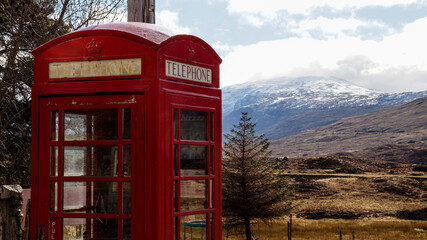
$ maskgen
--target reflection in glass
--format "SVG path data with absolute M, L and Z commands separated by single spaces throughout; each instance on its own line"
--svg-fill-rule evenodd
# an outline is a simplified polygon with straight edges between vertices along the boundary
M 215 156 L 215 151 L 214 146 L 211 146 L 210 149 L 210 174 L 213 175 L 215 174 L 214 170 Z
M 123 155 L 123 176 L 126 177 L 130 177 L 131 175 L 131 145 L 125 145 L 124 144 L 122 153 Z
M 127 140 L 131 138 L 131 112 L 129 108 L 125 108 L 124 110 L 123 108 L 123 139 Z
M 214 141 L 214 114 L 212 111 L 210 114 L 210 140 L 213 141 Z
M 57 195 L 58 189 L 58 183 L 56 182 L 50 182 L 49 185 L 49 190 L 50 194 L 49 199 L 49 211 L 52 212 L 56 212 L 57 210 L 58 202 L 57 198 L 58 194 Z
M 177 138 L 178 140 L 178 109 L 174 109 L 173 124 L 173 131 L 175 141 Z
M 51 124 L 50 122 L 51 135 L 50 140 L 53 141 L 58 141 L 59 125 L 59 121 L 58 112 L 56 109 L 55 111 L 51 111 Z
M 91 131 L 90 125 L 89 127 L 87 122 L 92 120 L 87 115 L 83 113 L 79 114 L 80 113 L 73 113 L 79 111 L 75 110 L 71 112 L 69 111 L 64 113 L 64 140 L 68 141 L 71 140 L 89 140 L 87 135 L 89 134 L 88 127 Z
M 180 152 L 180 161 L 181 175 L 203 175 L 207 174 L 206 164 L 206 160 L 207 146 L 195 145 L 181 145 Z
M 180 183 L 181 211 L 197 210 L 206 208 L 206 180 L 182 180 Z
M 84 213 L 88 213 L 111 214 L 118 213 L 118 187 L 117 182 L 63 182 L 63 211 L 66 212 Z
M 174 212 L 178 212 L 179 211 L 178 208 L 178 182 L 176 181 L 174 181 L 173 188 L 173 197 L 174 205 L 173 203 L 174 207 Z
M 207 113 L 202 111 L 187 110 L 183 109 L 181 110 L 180 129 L 181 139 L 184 140 L 207 140 L 206 128 L 207 124 Z
M 178 145 L 174 145 L 173 147 L 174 167 L 174 175 L 177 176 L 178 176 L 179 172 L 179 162 L 178 149 Z
M 74 141 L 81 140 L 79 141 L 94 140 L 118 140 L 118 109 L 90 109 L 82 110 L 68 110 L 64 111 L 64 140 L 69 141 Z
M 123 186 L 122 189 L 123 193 L 122 197 L 123 197 L 122 201 L 123 207 L 122 212 L 123 210 L 123 214 L 131 214 L 131 182 L 123 182 Z
M 179 233 L 177 233 L 178 229 L 179 217 L 174 217 L 173 220 L 173 240 L 177 240 L 177 235 L 178 237 Z
M 181 239 L 207 239 L 206 236 L 206 215 L 204 214 L 197 214 L 199 215 L 194 215 L 182 216 L 181 219 L 181 234 L 180 232 Z
M 88 155 L 87 150 L 88 147 L 84 146 L 65 146 L 64 149 L 63 163 L 64 171 L 64 176 L 83 176 L 88 175 L 87 172 L 87 159 Z
M 64 146 L 64 153 L 63 162 L 64 172 L 64 176 L 117 176 L 118 172 L 118 155 L 117 146 L 105 145 L 100 145 L 98 146 Z
M 123 230 L 122 232 L 123 240 L 131 240 L 131 219 L 123 219 Z
M 211 178 L 209 187 L 210 189 L 209 188 L 210 194 L 210 202 L 209 206 L 210 204 L 209 208 L 214 208 L 214 180 L 212 179 Z
M 58 176 L 58 146 L 51 146 L 50 149 L 50 176 Z
M 88 239 L 105 240 L 118 239 L 118 235 L 117 231 L 118 227 L 118 219 L 113 219 L 93 218 L 95 219 L 87 218 L 63 218 L 63 240 L 79 240 Z
M 214 236 L 215 231 L 214 224 L 214 216 L 213 212 L 210 216 L 210 226 L 211 238 L 212 240 L 215 239 Z

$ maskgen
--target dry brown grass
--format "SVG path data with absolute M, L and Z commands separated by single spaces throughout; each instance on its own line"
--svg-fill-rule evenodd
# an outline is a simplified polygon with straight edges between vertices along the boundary
M 387 219 L 379 220 L 316 220 L 294 219 L 293 222 L 292 240 L 328 240 L 339 239 L 339 232 L 342 231 L 342 240 L 352 240 L 352 232 L 355 231 L 355 239 L 372 240 L 423 240 L 427 239 L 427 221 L 407 221 Z M 254 224 L 254 238 L 259 238 L 259 240 L 287 240 L 287 221 L 282 221 L 268 225 L 261 223 Z M 235 231 L 231 232 L 223 230 L 223 240 L 237 240 L 244 239 L 244 234 L 234 235 Z
M 306 185 L 317 187 L 314 189 L 308 189 L 308 191 L 298 193 L 294 203 L 296 206 L 294 211 L 297 215 L 309 218 L 315 218 L 318 213 L 320 218 L 367 218 L 382 218 L 396 215 L 399 211 L 403 211 L 407 210 L 412 211 L 421 209 L 426 207 L 425 201 L 426 193 L 426 182 L 422 183 L 418 183 L 417 187 L 405 183 L 410 181 L 410 184 L 417 181 L 401 178 L 328 178 L 326 179 L 320 179 L 305 183 Z M 393 189 L 398 190 L 386 190 L 386 188 Z M 396 193 L 403 190 L 403 193 Z M 322 212 L 325 215 L 321 216 Z

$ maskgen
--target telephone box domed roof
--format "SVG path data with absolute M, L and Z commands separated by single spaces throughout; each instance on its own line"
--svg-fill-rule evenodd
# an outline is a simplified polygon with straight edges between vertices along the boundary
M 135 35 L 150 41 L 154 43 L 159 44 L 174 35 L 174 34 L 167 29 L 153 24 L 137 22 L 127 22 L 125 23 L 111 23 L 99 25 L 90 26 L 86 28 L 81 29 L 75 32 L 94 31 L 117 31 L 130 34 Z
M 50 48 L 61 43 L 74 39 L 95 36 L 111 36 L 120 37 L 144 44 L 153 49 L 157 50 L 170 43 L 178 41 L 185 40 L 197 43 L 201 45 L 213 55 L 219 63 L 223 62 L 219 56 L 211 46 L 201 39 L 192 35 L 175 35 L 167 29 L 154 24 L 135 22 L 124 22 L 122 23 L 111 23 L 91 26 L 63 35 L 48 42 L 31 51 L 34 56 L 38 55 Z

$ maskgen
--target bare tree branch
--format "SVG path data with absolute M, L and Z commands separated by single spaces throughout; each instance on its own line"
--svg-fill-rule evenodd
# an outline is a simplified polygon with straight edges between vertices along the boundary
M 0 0 L 0 124 L 0 180 L 0 184 L 6 183 L 10 184 L 17 183 L 26 187 L 30 186 L 29 174 L 30 170 L 31 96 L 30 88 L 33 80 L 33 58 L 30 51 L 52 39 L 74 30 L 90 25 L 99 23 L 108 19 L 113 21 L 122 9 L 121 0 Z

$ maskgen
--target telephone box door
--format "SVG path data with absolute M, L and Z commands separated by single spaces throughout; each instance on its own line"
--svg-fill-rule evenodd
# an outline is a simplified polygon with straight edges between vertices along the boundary
M 221 172 L 220 168 L 221 140 L 220 121 L 221 117 L 220 112 L 221 102 L 216 98 L 211 99 L 173 94 L 168 94 L 169 110 L 173 115 L 173 157 L 174 168 L 173 175 L 174 201 L 173 205 L 174 213 L 174 235 L 173 239 L 177 240 L 196 239 L 201 239 L 212 240 L 221 238 L 221 197 L 219 193 L 221 192 Z
M 40 136 L 39 175 L 38 214 L 38 235 L 47 240 L 104 239 L 116 239 L 123 240 L 136 239 L 135 225 L 136 217 L 135 195 L 136 169 L 140 163 L 143 150 L 135 146 L 142 146 L 143 117 L 143 95 L 104 95 L 102 96 L 75 96 L 44 98 L 40 99 Z

